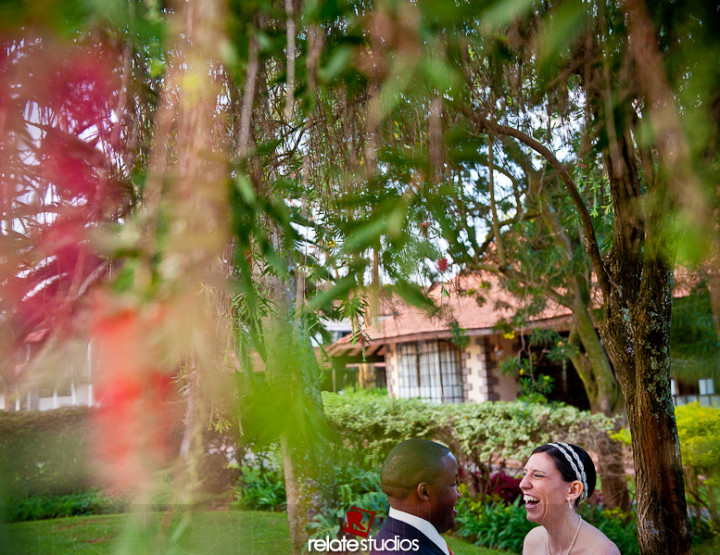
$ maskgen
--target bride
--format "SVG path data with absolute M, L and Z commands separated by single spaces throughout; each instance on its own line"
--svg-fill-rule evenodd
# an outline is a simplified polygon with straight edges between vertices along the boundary
M 596 472 L 592 460 L 582 448 L 571 444 L 557 442 L 543 445 L 535 449 L 524 467 L 523 476 L 520 486 L 523 493 L 528 521 L 540 524 L 529 532 L 524 540 L 523 555 L 558 554 L 566 555 L 573 554 L 620 555 L 619 549 L 602 532 L 582 519 L 575 509 L 593 493 L 596 482 Z

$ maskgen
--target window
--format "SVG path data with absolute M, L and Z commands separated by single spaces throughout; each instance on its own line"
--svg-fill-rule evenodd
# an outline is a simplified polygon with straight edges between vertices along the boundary
M 679 406 L 689 403 L 698 402 L 704 406 L 716 406 L 720 405 L 720 395 L 716 394 L 715 382 L 713 378 L 705 378 L 694 381 L 690 381 L 686 382 L 673 379 L 671 382 L 671 391 L 675 404 Z
M 441 402 L 460 402 L 464 401 L 460 363 L 460 352 L 455 346 L 446 341 L 421 341 L 417 342 L 398 344 L 399 366 L 399 386 L 398 395 L 402 398 L 419 398 Z
M 699 382 L 699 391 L 700 395 L 713 395 L 715 392 L 714 383 L 714 379 L 700 379 Z

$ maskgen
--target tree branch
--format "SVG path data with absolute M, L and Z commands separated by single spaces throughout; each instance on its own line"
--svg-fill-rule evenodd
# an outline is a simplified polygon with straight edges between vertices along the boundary
M 515 216 L 505 221 L 499 222 L 499 228 L 505 227 L 526 219 L 531 219 L 539 216 L 540 214 L 537 212 L 532 211 L 532 212 L 519 213 Z M 485 239 L 479 248 L 479 252 L 485 252 L 489 246 L 495 238 L 494 230 L 493 232 L 492 228 L 488 233 Z
M 543 289 L 543 294 L 547 296 L 558 304 L 567 308 L 571 309 L 571 299 L 551 288 L 545 283 L 540 283 L 527 279 L 527 276 L 517 271 L 513 268 L 509 266 L 501 267 L 497 265 L 489 264 L 475 264 L 471 269 L 475 271 L 484 271 L 498 275 L 504 276 L 518 281 L 527 286 Z
M 294 17 L 294 11 L 293 0 L 285 0 L 285 7 L 287 19 L 286 25 L 287 31 L 287 90 L 285 110 L 285 118 L 286 122 L 290 122 L 292 116 L 294 100 L 295 74 L 296 40 L 296 27 Z
M 240 123 L 240 131 L 238 152 L 241 157 L 245 156 L 248 152 L 250 137 L 250 128 L 252 112 L 252 106 L 254 101 L 259 65 L 259 45 L 255 34 L 251 34 L 249 46 L 248 64 L 245 83 Z
M 499 135 L 512 136 L 540 154 L 551 166 L 557 170 L 579 213 L 583 227 L 585 248 L 589 255 L 600 286 L 605 296 L 610 294 L 611 282 L 600 252 L 597 239 L 589 212 L 571 176 L 565 167 L 547 147 L 520 130 L 492 122 L 476 113 L 469 108 L 465 108 L 465 114 L 484 129 Z
M 492 220 L 492 226 L 493 232 L 496 238 L 497 252 L 501 266 L 505 266 L 506 262 L 505 251 L 503 247 L 501 236 L 500 236 L 494 184 L 495 179 L 494 172 L 494 159 L 493 144 L 494 140 L 492 132 L 488 136 L 488 159 L 489 181 L 489 196 Z

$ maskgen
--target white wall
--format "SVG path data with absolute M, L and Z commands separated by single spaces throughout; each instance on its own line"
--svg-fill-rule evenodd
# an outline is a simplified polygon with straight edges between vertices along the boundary
M 488 392 L 486 355 L 484 345 L 484 338 L 480 337 L 472 337 L 467 348 L 463 354 L 463 372 L 465 376 L 465 401 L 483 402 L 488 401 Z
M 393 397 L 397 397 L 398 395 L 400 382 L 399 374 L 398 355 L 397 344 L 389 344 L 385 346 L 386 375 L 388 390 L 388 394 Z

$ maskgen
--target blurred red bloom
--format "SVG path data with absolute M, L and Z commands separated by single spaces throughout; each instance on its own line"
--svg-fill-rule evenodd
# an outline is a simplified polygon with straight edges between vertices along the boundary
M 0 195 L 0 206 L 6 215 L 7 249 L 0 250 L 0 283 L 14 337 L 22 339 L 35 329 L 45 328 L 59 334 L 68 330 L 80 299 L 103 275 L 107 264 L 92 250 L 87 231 L 120 213 L 124 196 L 120 190 L 117 145 L 122 116 L 118 111 L 120 85 L 117 72 L 117 53 L 97 43 L 87 46 L 57 42 L 46 36 L 33 35 L 29 30 L 18 38 L 7 38 L 0 49 L 0 165 L 5 169 Z
M 136 490 L 151 480 L 154 472 L 169 460 L 171 434 L 178 424 L 178 416 L 175 409 L 176 393 L 172 375 L 157 364 L 159 354 L 155 336 L 162 328 L 163 318 L 162 308 L 156 306 L 145 310 L 125 310 L 115 313 L 108 313 L 104 301 L 99 301 L 101 313 L 94 323 L 93 332 L 98 362 L 98 375 L 96 379 L 96 395 L 99 406 L 93 417 L 94 449 L 101 465 L 101 474 L 112 491 L 127 492 Z
M 41 159 L 43 176 L 57 188 L 57 192 L 60 198 L 68 201 L 78 197 L 84 197 L 85 201 L 97 198 L 103 191 L 104 180 L 100 176 L 98 170 L 102 168 L 102 155 L 91 145 L 71 134 L 53 128 L 48 130 L 42 142 L 39 150 Z
M 437 264 L 438 270 L 442 273 L 444 273 L 448 268 L 448 261 L 446 257 L 442 257 L 437 260 Z

